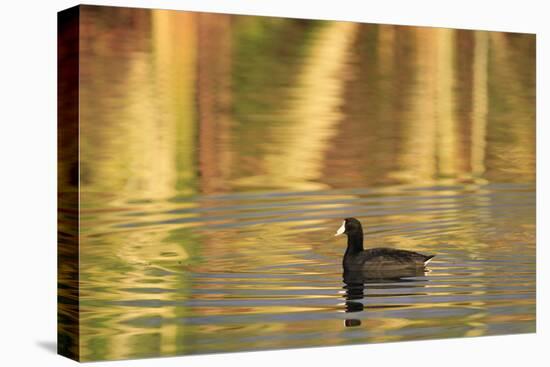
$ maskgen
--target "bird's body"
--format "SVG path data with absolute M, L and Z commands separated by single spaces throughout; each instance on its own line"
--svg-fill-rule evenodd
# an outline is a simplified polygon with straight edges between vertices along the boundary
M 344 268 L 351 270 L 369 270 L 409 268 L 422 268 L 434 257 L 420 254 L 415 252 L 404 250 L 388 248 L 373 248 L 355 252 L 346 252 L 343 261 Z
M 389 248 L 374 248 L 365 250 L 363 247 L 363 233 L 361 224 L 356 218 L 346 218 L 342 226 L 335 235 L 346 234 L 348 237 L 348 245 L 343 260 L 343 266 L 345 270 L 352 271 L 388 271 L 404 269 L 423 269 L 426 265 L 435 255 L 425 255 L 415 252 L 404 250 Z

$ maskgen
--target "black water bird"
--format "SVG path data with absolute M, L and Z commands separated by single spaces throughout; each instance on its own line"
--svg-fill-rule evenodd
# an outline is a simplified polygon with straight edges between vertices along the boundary
M 374 274 L 378 273 L 382 279 L 385 273 L 393 274 L 405 269 L 423 269 L 435 255 L 431 255 L 427 256 L 422 254 L 410 251 L 390 248 L 374 248 L 365 250 L 363 247 L 363 232 L 361 223 L 355 218 L 346 218 L 341 226 L 337 231 L 335 236 L 346 234 L 348 238 L 347 248 L 343 260 L 343 266 L 346 271 L 353 271 L 370 272 Z

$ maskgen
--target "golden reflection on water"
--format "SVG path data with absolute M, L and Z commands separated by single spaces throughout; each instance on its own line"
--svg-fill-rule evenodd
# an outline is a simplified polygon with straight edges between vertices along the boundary
M 256 349 L 534 332 L 535 310 L 535 119 L 534 36 L 519 34 L 165 11 L 84 6 L 81 11 L 80 115 L 81 255 L 81 353 L 83 360 L 114 359 Z M 430 273 L 406 282 L 366 283 L 364 293 L 346 312 L 340 263 L 344 244 L 331 236 L 342 217 L 359 216 L 367 226 L 366 246 L 381 245 L 437 254 Z

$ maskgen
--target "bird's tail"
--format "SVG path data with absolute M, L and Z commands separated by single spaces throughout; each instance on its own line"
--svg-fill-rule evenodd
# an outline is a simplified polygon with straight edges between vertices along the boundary
M 424 261 L 424 265 L 426 265 L 436 256 L 434 255 L 429 255 L 431 256 L 426 256 Z

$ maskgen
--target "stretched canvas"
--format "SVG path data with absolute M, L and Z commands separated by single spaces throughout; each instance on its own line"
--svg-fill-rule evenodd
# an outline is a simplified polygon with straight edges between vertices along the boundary
M 535 34 L 482 31 L 83 5 L 61 11 L 58 16 L 59 105 L 58 148 L 58 352 L 81 362 L 210 353 L 464 337 L 535 332 Z

